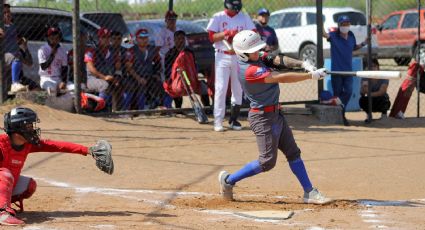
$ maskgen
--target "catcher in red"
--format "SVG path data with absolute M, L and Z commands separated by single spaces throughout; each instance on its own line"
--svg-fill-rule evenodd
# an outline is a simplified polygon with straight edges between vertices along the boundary
M 113 174 L 114 166 L 111 154 L 112 150 L 112 146 L 105 140 L 99 140 L 93 147 L 88 147 L 74 143 L 48 140 L 44 140 L 40 138 L 40 129 L 35 125 L 40 122 L 37 115 L 32 109 L 21 107 L 17 107 L 4 115 L 4 130 L 6 134 L 0 134 L 0 225 L 21 225 L 26 224 L 16 216 L 16 212 L 24 212 L 23 200 L 31 197 L 36 190 L 37 185 L 35 179 L 20 175 L 26 159 L 29 153 L 38 152 L 57 152 L 79 154 L 85 156 L 89 154 L 96 160 L 96 166 L 105 173 Z M 12 208 L 12 203 L 17 206 L 16 210 Z

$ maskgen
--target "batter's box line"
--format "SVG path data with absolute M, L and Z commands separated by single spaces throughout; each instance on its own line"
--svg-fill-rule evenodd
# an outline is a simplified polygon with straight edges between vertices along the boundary
M 192 192 L 170 191 L 153 190 L 141 189 L 121 189 L 111 188 L 91 187 L 87 187 L 77 186 L 67 183 L 48 179 L 40 177 L 33 177 L 34 179 L 39 180 L 56 187 L 76 190 L 76 192 L 81 193 L 97 193 L 107 195 L 121 196 L 119 197 L 141 200 L 141 199 L 137 197 L 131 196 L 124 197 L 125 195 L 135 193 L 147 194 L 160 195 L 176 195 L 181 197 L 188 196 L 196 196 L 217 197 L 221 197 L 217 192 L 217 194 L 198 192 Z M 258 194 L 238 194 L 239 197 L 268 197 L 276 199 L 286 199 L 289 197 L 281 196 L 270 196 Z

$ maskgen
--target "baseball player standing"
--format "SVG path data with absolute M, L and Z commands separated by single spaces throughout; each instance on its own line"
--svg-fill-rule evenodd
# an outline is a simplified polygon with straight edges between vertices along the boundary
M 215 84 L 214 107 L 214 130 L 218 132 L 224 131 L 222 123 L 224 119 L 226 106 L 226 95 L 230 77 L 231 83 L 231 90 L 232 94 L 231 101 L 231 115 L 229 121 L 230 128 L 234 130 L 242 130 L 241 124 L 237 121 L 242 103 L 242 89 L 239 81 L 237 77 L 238 73 L 238 67 L 237 58 L 234 51 L 224 43 L 231 44 L 233 38 L 238 31 L 247 30 L 254 30 L 255 26 L 249 16 L 240 11 L 242 7 L 242 0 L 224 0 L 224 4 L 225 10 L 217 13 L 212 17 L 207 27 L 209 34 L 210 41 L 214 43 L 215 53 Z
M 278 54 L 279 52 L 279 48 L 278 39 L 276 33 L 274 29 L 268 25 L 270 14 L 269 10 L 265 8 L 261 8 L 257 13 L 257 23 L 255 23 L 255 24 L 257 31 L 265 42 L 266 42 L 266 46 L 264 50 L 270 54 L 271 53 Z
M 233 186 L 239 181 L 245 178 L 270 170 L 275 166 L 277 158 L 277 149 L 281 150 L 285 155 L 289 163 L 290 168 L 297 178 L 304 189 L 304 203 L 323 204 L 328 203 L 332 200 L 327 198 L 312 186 L 303 162 L 300 155 L 301 152 L 296 143 L 291 130 L 285 118 L 280 110 L 278 102 L 280 93 L 279 83 L 291 83 L 311 79 L 318 80 L 326 76 L 325 69 L 322 69 L 310 71 L 305 68 L 310 73 L 278 72 L 272 72 L 271 67 L 287 68 L 296 67 L 301 67 L 303 62 L 283 56 L 271 57 L 266 54 L 261 57 L 259 50 L 267 46 L 261 39 L 260 35 L 253 31 L 245 30 L 238 33 L 234 38 L 233 43 L 233 47 L 239 59 L 240 68 L 239 77 L 243 89 L 250 102 L 250 109 L 248 117 L 251 128 L 256 136 L 259 153 L 259 158 L 249 163 L 235 173 L 230 174 L 225 171 L 220 172 L 219 176 L 219 180 L 222 196 L 228 200 L 233 200 Z
M 176 26 L 178 15 L 174 11 L 170 10 L 165 13 L 165 22 L 166 26 L 160 30 L 159 34 L 155 36 L 155 40 L 156 52 L 158 52 L 161 60 L 161 81 L 163 82 L 165 79 L 165 67 L 166 65 L 165 60 L 165 56 L 168 51 L 174 46 L 174 34 L 176 30 Z M 166 94 L 162 100 L 163 100 L 162 104 L 167 108 L 172 108 L 172 101 L 173 101 L 172 97 Z

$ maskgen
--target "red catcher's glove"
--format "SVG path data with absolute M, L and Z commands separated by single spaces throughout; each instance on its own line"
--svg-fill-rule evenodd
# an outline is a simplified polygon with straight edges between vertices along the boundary
M 233 39 L 233 38 L 239 31 L 236 29 L 232 29 L 234 30 L 224 30 L 224 35 L 225 35 L 224 39 L 231 43 Z

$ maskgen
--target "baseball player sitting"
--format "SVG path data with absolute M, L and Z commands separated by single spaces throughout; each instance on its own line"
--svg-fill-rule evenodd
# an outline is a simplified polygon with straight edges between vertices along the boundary
M 17 107 L 4 115 L 4 129 L 7 134 L 0 135 L 0 225 L 23 225 L 25 222 L 16 217 L 16 212 L 12 207 L 12 202 L 18 207 L 18 211 L 23 212 L 23 200 L 31 197 L 35 192 L 37 185 L 34 179 L 20 175 L 26 159 L 29 153 L 36 152 L 61 152 L 85 155 L 90 154 L 95 158 L 97 167 L 108 174 L 112 174 L 114 167 L 111 155 L 112 146 L 106 141 L 102 140 L 97 142 L 95 146 L 89 148 L 78 144 L 40 139 L 40 128 L 35 127 L 39 120 L 37 114 L 29 108 Z
M 98 39 L 98 43 L 96 48 L 91 48 L 86 50 L 84 57 L 84 62 L 86 63 L 87 81 L 87 88 L 91 91 L 98 92 L 100 97 L 106 100 L 110 97 L 106 91 L 110 83 L 114 82 L 114 59 L 111 53 L 110 46 L 110 32 L 107 28 L 101 27 L 97 32 Z
M 280 94 L 279 83 L 290 83 L 302 81 L 310 79 L 318 80 L 326 76 L 325 69 L 314 70 L 314 68 L 307 70 L 309 73 L 281 72 L 272 72 L 271 67 L 283 68 L 300 67 L 304 64 L 300 61 L 283 56 L 271 57 L 266 54 L 260 54 L 259 50 L 265 47 L 266 44 L 262 41 L 260 35 L 255 32 L 249 30 L 245 30 L 238 33 L 233 40 L 233 47 L 239 59 L 240 70 L 239 77 L 243 90 L 250 102 L 250 109 L 248 117 L 251 127 L 256 137 L 259 153 L 259 158 L 249 163 L 239 170 L 232 174 L 225 171 L 219 173 L 219 182 L 223 198 L 227 200 L 233 200 L 233 188 L 237 182 L 245 178 L 253 176 L 257 174 L 271 170 L 275 166 L 277 158 L 277 149 L 281 150 L 284 154 L 292 171 L 302 186 L 304 191 L 303 199 L 305 203 L 319 204 L 325 204 L 331 202 L 331 199 L 326 197 L 315 188 L 310 181 L 301 156 L 301 152 L 296 143 L 290 127 L 289 126 L 279 107 L 279 96 Z
M 40 65 L 39 71 L 40 79 L 40 87 L 48 92 L 49 95 L 56 96 L 60 89 L 66 89 L 67 71 L 67 53 L 64 48 L 60 46 L 60 42 L 62 38 L 62 34 L 59 28 L 55 27 L 49 27 L 46 33 L 47 40 L 47 44 L 43 45 L 38 51 L 38 58 Z

